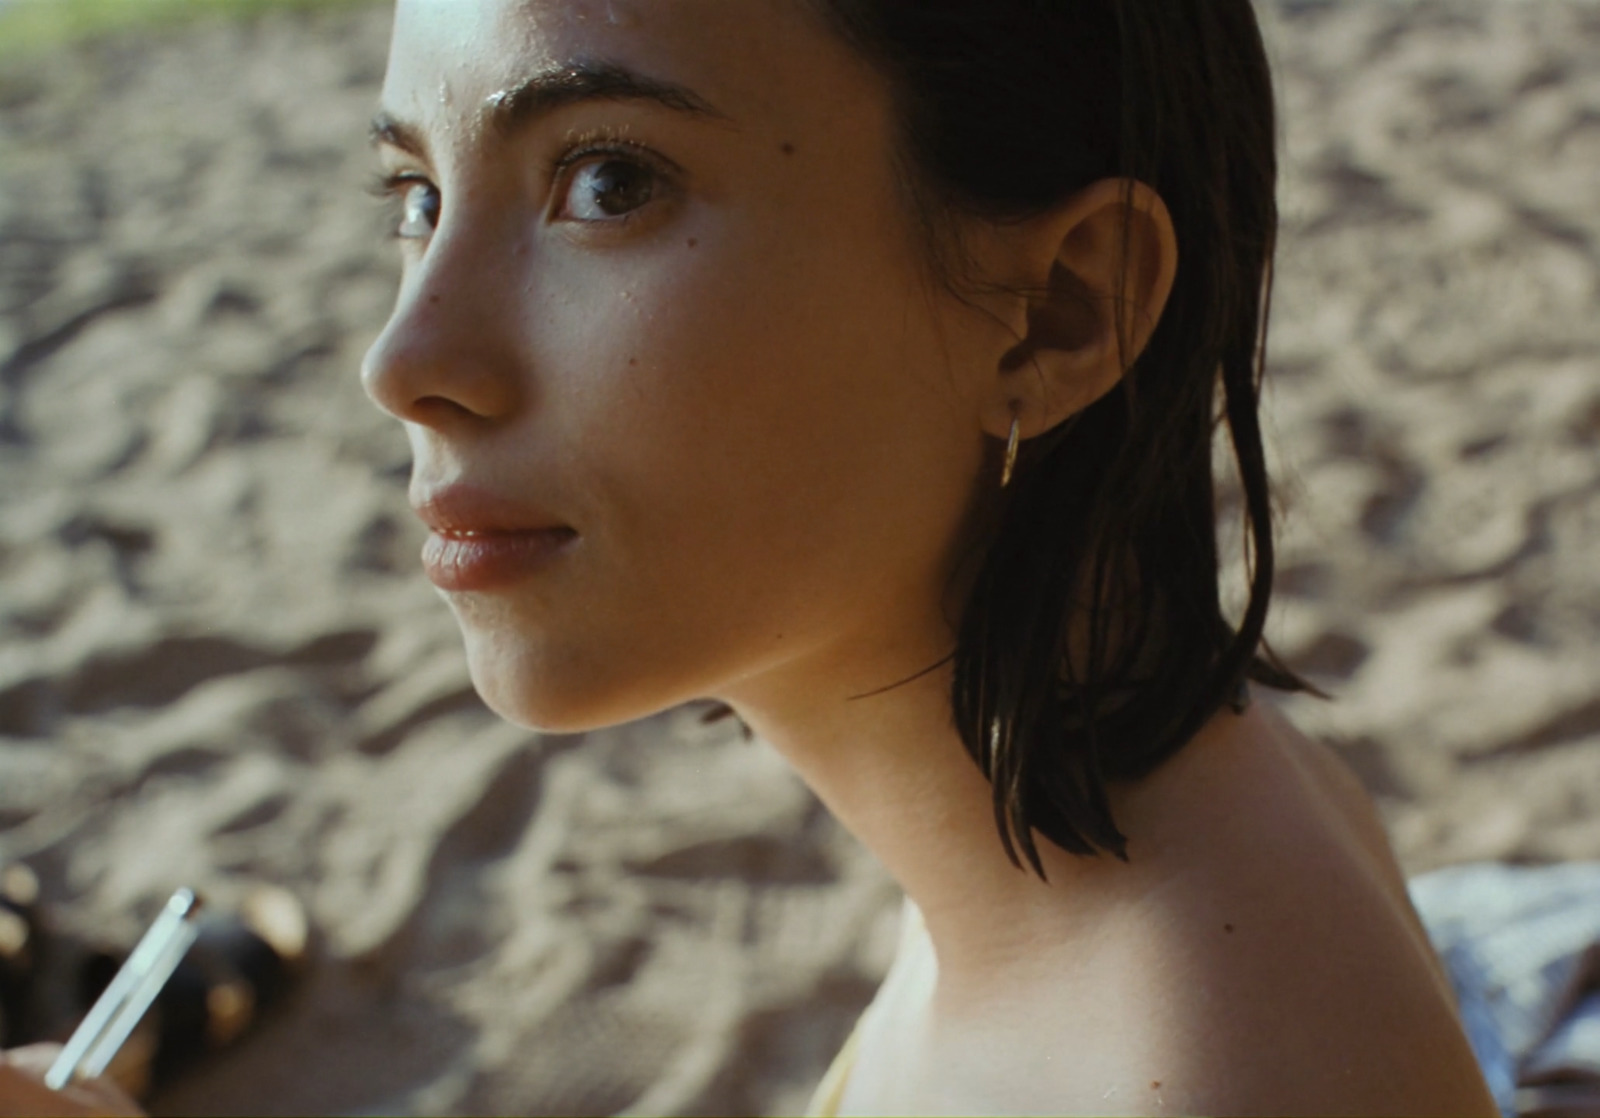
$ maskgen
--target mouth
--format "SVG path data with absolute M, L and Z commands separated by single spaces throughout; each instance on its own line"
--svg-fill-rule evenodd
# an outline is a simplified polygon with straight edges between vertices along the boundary
M 504 588 L 531 578 L 557 560 L 578 538 L 577 530 L 524 503 L 505 500 L 487 492 L 459 484 L 421 494 L 413 505 L 431 531 L 422 548 L 421 559 L 426 576 L 442 591 L 484 591 Z

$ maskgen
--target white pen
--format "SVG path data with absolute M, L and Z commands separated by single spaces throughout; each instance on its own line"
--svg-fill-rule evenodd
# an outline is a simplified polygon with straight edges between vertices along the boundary
M 77 1077 L 92 1078 L 101 1075 L 175 970 L 199 932 L 191 919 L 201 905 L 194 891 L 182 887 L 177 890 L 68 1041 L 45 1077 L 45 1083 L 51 1090 L 60 1090 Z

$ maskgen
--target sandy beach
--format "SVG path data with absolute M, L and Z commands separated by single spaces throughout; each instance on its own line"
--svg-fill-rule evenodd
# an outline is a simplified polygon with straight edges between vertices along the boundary
M 378 3 L 130 34 L 0 64 L 0 855 L 37 872 L 55 932 L 79 943 L 127 947 L 174 885 L 197 886 L 223 908 L 260 881 L 285 885 L 304 901 L 314 929 L 312 964 L 299 988 L 253 1035 L 155 1096 L 155 1113 L 791 1113 L 799 1108 L 888 964 L 898 917 L 898 890 L 766 746 L 691 707 L 589 735 L 541 736 L 503 724 L 473 695 L 454 622 L 418 569 L 404 435 L 361 394 L 356 368 L 393 300 L 398 264 L 373 198 L 365 132 L 382 76 L 389 12 Z M 1592 0 L 1280 0 L 1264 12 L 1281 88 L 1284 222 L 1271 338 L 1267 413 L 1283 535 L 1274 645 L 1335 698 L 1283 701 L 1297 723 L 1334 744 L 1374 793 L 1409 872 L 1483 858 L 1527 862 L 1600 858 L 1600 2 Z

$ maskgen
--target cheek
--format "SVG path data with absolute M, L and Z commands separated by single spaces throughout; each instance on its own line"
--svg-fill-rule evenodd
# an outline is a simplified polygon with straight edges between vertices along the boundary
M 630 272 L 627 285 L 610 300 L 611 314 L 577 317 L 571 358 L 592 363 L 593 375 L 571 390 L 584 430 L 575 433 L 584 475 L 603 514 L 658 545 L 649 569 L 684 592 L 690 583 L 715 581 L 723 597 L 755 598 L 779 577 L 811 597 L 848 580 L 861 586 L 934 557 L 964 508 L 980 442 L 963 424 L 953 384 L 940 370 L 942 360 L 915 273 L 892 258 L 875 260 L 860 250 L 835 249 L 827 238 L 779 244 L 748 236 L 719 239 L 713 229 Z
M 636 497 L 639 510 L 676 508 L 683 515 L 699 508 L 732 530 L 736 519 L 771 536 L 786 519 L 873 500 L 873 486 L 863 483 L 903 415 L 903 361 L 885 346 L 877 328 L 892 314 L 881 294 L 856 298 L 828 273 L 795 262 L 785 269 L 742 253 L 714 254 L 714 245 L 685 251 L 686 258 L 639 278 L 617 316 L 593 343 L 618 351 L 606 365 L 620 374 L 595 393 L 607 402 L 600 442 L 610 451 L 600 466 Z
M 948 547 L 965 514 L 982 443 L 948 375 L 918 274 L 891 257 L 870 258 L 856 237 L 796 237 L 782 244 L 747 228 L 720 229 L 707 221 L 646 252 L 535 254 L 545 270 L 529 287 L 560 293 L 535 300 L 524 343 L 531 386 L 529 424 L 518 436 L 560 445 L 558 491 L 584 535 L 581 553 L 562 579 L 498 605 L 457 602 L 478 686 L 492 706 L 516 722 L 568 730 L 632 718 L 690 698 L 718 693 L 728 680 L 853 626 L 887 632 L 910 616 L 937 612 Z

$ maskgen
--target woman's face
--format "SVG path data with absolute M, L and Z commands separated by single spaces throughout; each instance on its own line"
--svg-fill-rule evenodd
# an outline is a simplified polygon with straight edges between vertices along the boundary
M 375 138 L 397 197 L 404 277 L 394 314 L 363 367 L 369 394 L 405 424 L 415 456 L 411 498 L 434 529 L 423 560 L 462 624 L 476 685 L 501 714 L 528 725 L 569 730 L 627 720 L 698 696 L 751 704 L 820 701 L 888 684 L 947 654 L 953 638 L 941 612 L 954 556 L 983 466 L 981 366 L 996 344 L 995 325 L 926 281 L 922 246 L 896 179 L 888 88 L 798 0 L 400 0 Z

